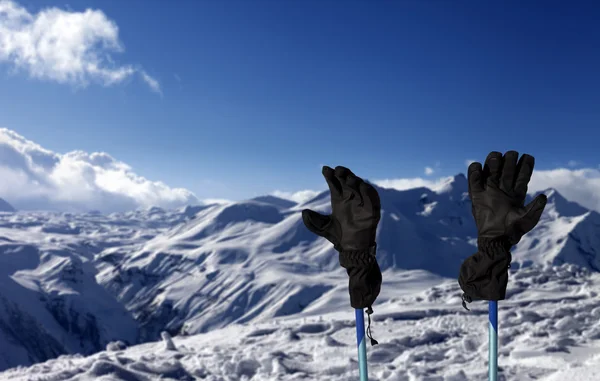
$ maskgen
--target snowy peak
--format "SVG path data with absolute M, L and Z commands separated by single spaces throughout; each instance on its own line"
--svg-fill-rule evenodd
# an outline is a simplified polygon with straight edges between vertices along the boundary
M 446 193 L 450 194 L 454 196 L 461 196 L 468 191 L 468 183 L 467 179 L 465 175 L 460 173 L 452 177 L 450 177 L 445 180 L 438 186 L 433 189 L 438 194 Z
M 320 193 L 313 198 L 305 202 L 294 207 L 294 210 L 310 209 L 324 213 L 330 213 L 331 211 L 330 191 L 328 190 Z M 381 189 L 377 188 L 379 192 L 381 196 Z
M 268 196 L 260 196 L 252 199 L 252 201 L 255 201 L 263 203 L 272 205 L 278 208 L 284 209 L 288 209 L 293 207 L 294 206 L 298 204 L 295 202 L 270 195 L 266 195 Z
M 556 189 L 550 188 L 544 191 L 536 193 L 533 198 L 540 194 L 545 194 L 548 199 L 547 205 L 545 209 L 550 215 L 565 217 L 571 217 L 580 216 L 584 214 L 589 212 L 590 210 L 574 202 L 566 200 Z
M 215 220 L 218 224 L 223 226 L 233 223 L 249 221 L 260 222 L 268 224 L 274 224 L 280 222 L 283 218 L 278 208 L 268 203 L 250 200 L 251 201 L 240 202 L 225 206 L 216 217 Z
M 16 210 L 15 208 L 6 201 L 4 199 L 0 198 L 0 212 L 15 212 Z
M 600 214 L 589 210 L 574 202 L 568 201 L 556 190 L 551 188 L 527 198 L 526 204 L 530 202 L 540 194 L 545 194 L 548 199 L 546 207 L 538 225 L 521 239 L 514 251 L 513 262 L 526 265 L 543 263 L 557 265 L 572 264 L 596 271 L 600 271 L 600 239 L 598 233 L 600 229 Z
M 179 209 L 178 211 L 187 217 L 192 218 L 193 218 L 201 211 L 206 209 L 210 207 L 212 205 L 189 205 Z
M 270 204 L 253 200 L 220 205 L 216 204 L 200 207 L 191 208 L 184 211 L 188 218 L 188 223 L 181 224 L 173 227 L 166 237 L 173 246 L 177 240 L 194 241 L 209 239 L 221 239 L 226 240 L 231 236 L 235 237 L 246 236 L 254 232 L 258 232 L 270 225 L 277 224 L 285 218 L 281 209 Z

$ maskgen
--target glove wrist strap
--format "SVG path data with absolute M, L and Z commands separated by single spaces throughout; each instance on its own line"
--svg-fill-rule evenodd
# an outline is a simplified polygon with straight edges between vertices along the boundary
M 343 250 L 339 251 L 340 264 L 342 267 L 355 266 L 368 266 L 372 264 L 376 261 L 376 243 L 374 245 L 366 249 L 360 250 Z
M 504 253 L 509 252 L 512 246 L 509 241 L 508 237 L 489 238 L 485 237 L 479 237 L 477 241 L 478 251 L 486 253 Z

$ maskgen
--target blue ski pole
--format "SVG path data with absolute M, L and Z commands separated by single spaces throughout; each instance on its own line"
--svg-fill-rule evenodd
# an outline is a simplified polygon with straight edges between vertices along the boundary
M 498 329 L 498 316 L 497 301 L 489 301 L 489 369 L 489 381 L 497 381 L 498 370 L 497 366 L 498 354 L 498 337 L 497 333 Z
M 356 321 L 356 331 L 358 352 L 359 362 L 360 381 L 368 381 L 367 359 L 366 352 L 365 330 L 364 319 L 364 313 L 362 309 L 355 309 Z

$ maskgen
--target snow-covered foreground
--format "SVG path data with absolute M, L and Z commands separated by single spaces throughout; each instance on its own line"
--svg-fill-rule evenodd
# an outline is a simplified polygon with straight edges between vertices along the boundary
M 155 380 L 159 379 L 228 381 L 313 380 L 358 380 L 353 312 L 347 309 L 317 314 L 306 312 L 261 323 L 234 324 L 202 334 L 170 338 L 167 334 L 162 341 L 125 348 L 113 342 L 108 350 L 86 357 L 78 355 L 65 356 L 29 367 L 13 368 L 0 374 L 1 380 Z M 600 379 L 600 275 L 572 265 L 537 266 L 511 269 L 508 299 L 500 303 L 499 320 L 500 324 L 499 351 L 500 380 L 588 381 Z M 471 313 L 462 309 L 457 282 L 433 277 L 425 271 L 395 272 L 387 271 L 384 275 L 385 292 L 375 309 L 373 332 L 380 345 L 368 348 L 370 380 L 401 380 L 446 381 L 487 380 L 487 306 L 482 302 L 471 304 Z

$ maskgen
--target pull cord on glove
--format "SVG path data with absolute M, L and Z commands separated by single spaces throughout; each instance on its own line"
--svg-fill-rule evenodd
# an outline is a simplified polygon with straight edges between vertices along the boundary
M 373 312 L 373 311 L 370 305 L 366 311 L 368 318 L 368 325 L 366 330 L 367 334 L 367 336 L 370 340 L 372 346 L 378 345 L 378 341 L 373 338 L 371 332 L 371 315 Z
M 376 189 L 370 184 L 358 177 L 347 168 L 339 166 L 333 169 L 324 165 L 322 173 L 330 189 L 332 213 L 328 216 L 308 209 L 302 210 L 302 216 L 305 226 L 313 233 L 330 241 L 339 253 L 340 265 L 345 268 L 349 277 L 349 283 L 350 305 L 356 309 L 368 309 L 369 323 L 367 333 L 373 345 L 378 343 L 371 337 L 370 326 L 370 316 L 372 312 L 372 306 L 380 292 L 382 280 L 381 272 L 376 259 L 376 233 L 381 214 L 381 202 Z
M 472 211 L 478 230 L 478 252 L 466 259 L 462 264 L 458 281 L 463 291 L 463 306 L 474 300 L 484 300 L 495 301 L 504 299 L 508 280 L 508 269 L 512 260 L 510 248 L 518 243 L 524 234 L 532 230 L 539 221 L 547 201 L 546 195 L 541 194 L 528 204 L 524 204 L 535 161 L 534 157 L 527 154 L 521 156 L 515 151 L 508 151 L 503 155 L 499 152 L 491 152 L 486 159 L 484 166 L 477 162 L 472 163 L 468 169 L 468 178 L 469 194 L 472 204 Z

